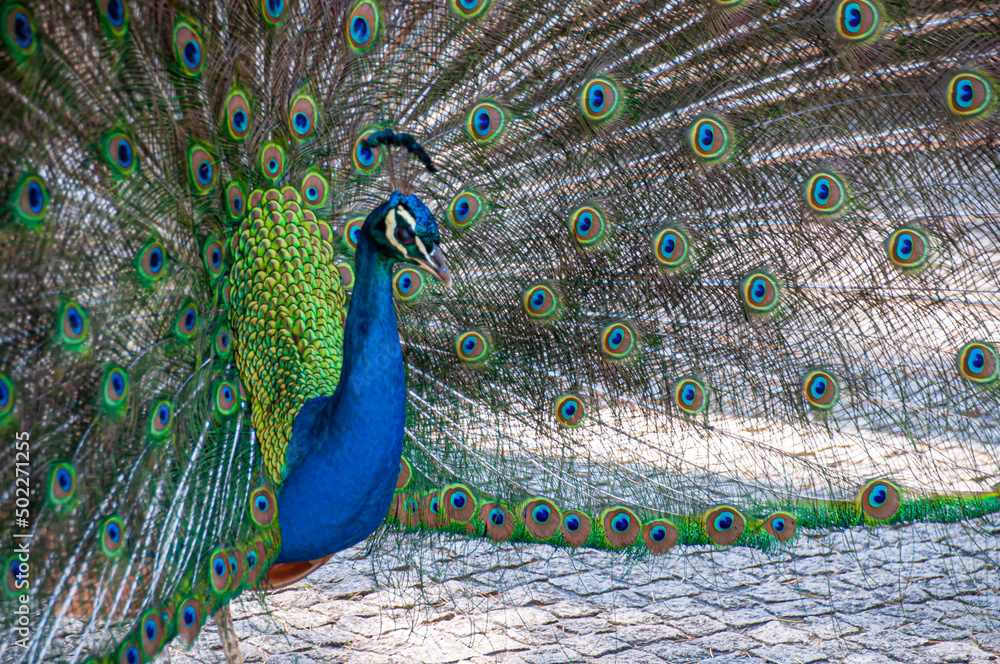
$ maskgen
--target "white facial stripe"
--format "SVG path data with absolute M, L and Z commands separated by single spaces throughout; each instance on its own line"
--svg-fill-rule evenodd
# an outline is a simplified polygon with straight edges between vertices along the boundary
M 407 254 L 406 250 L 401 243 L 398 242 L 395 237 L 396 221 L 396 214 L 397 208 L 393 208 L 386 214 L 386 235 L 391 244 L 398 249 L 401 254 L 405 255 Z
M 429 264 L 433 264 L 430 255 L 427 251 L 425 246 L 420 237 L 416 236 L 415 240 L 419 251 Z

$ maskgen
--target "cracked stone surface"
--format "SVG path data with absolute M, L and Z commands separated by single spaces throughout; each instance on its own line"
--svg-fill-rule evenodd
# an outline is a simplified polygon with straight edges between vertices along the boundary
M 567 551 L 541 545 L 496 545 L 426 534 L 388 534 L 337 555 L 307 580 L 263 598 L 243 597 L 234 604 L 234 621 L 246 663 L 288 664 L 388 662 L 392 664 L 558 664 L 577 661 L 610 664 L 681 662 L 804 664 L 818 662 L 857 664 L 1000 664 L 1000 517 L 959 524 L 932 524 L 830 533 L 803 533 L 792 546 L 767 554 L 741 548 L 718 550 L 679 547 L 666 556 L 655 558 L 589 551 Z M 170 649 L 170 664 L 196 664 L 225 661 L 215 625 L 210 621 L 192 650 Z

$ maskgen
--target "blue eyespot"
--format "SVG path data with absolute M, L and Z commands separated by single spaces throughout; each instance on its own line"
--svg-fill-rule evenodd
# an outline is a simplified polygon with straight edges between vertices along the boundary
M 357 43 L 362 44 L 366 43 L 369 39 L 370 29 L 367 21 L 362 16 L 355 16 L 351 24 L 351 36 Z
M 610 346 L 613 350 L 618 348 L 622 342 L 624 338 L 624 333 L 619 329 L 615 329 L 609 337 L 608 341 Z
M 600 85 L 595 85 L 590 88 L 588 96 L 588 102 L 591 112 L 595 113 L 601 113 L 603 110 L 605 99 L 604 91 Z
M 687 405 L 692 405 L 695 399 L 696 395 L 696 391 L 693 385 L 687 384 L 684 388 L 681 395 L 683 402 Z
M 272 158 L 268 163 L 268 169 L 270 173 L 277 173 L 279 165 L 277 159 Z
M 357 151 L 358 162 L 365 167 L 369 167 L 374 164 L 375 156 L 373 149 L 368 146 L 364 141 L 359 143 Z
M 221 266 L 222 260 L 222 253 L 220 248 L 216 246 L 213 249 L 211 255 L 211 262 L 213 268 L 217 269 Z
M 456 509 L 461 509 L 465 506 L 467 501 L 465 493 L 461 491 L 455 491 L 452 495 L 450 501 L 452 506 Z
M 131 145 L 127 139 L 123 137 L 118 141 L 117 154 L 117 159 L 119 166 L 123 169 L 127 169 L 133 164 L 133 153 Z
M 170 417 L 170 409 L 165 405 L 160 405 L 157 411 L 157 415 L 159 420 L 162 425 L 166 425 L 169 421 Z
M 189 308 L 185 314 L 184 323 L 185 329 L 189 332 L 193 330 L 196 320 L 196 316 L 195 312 L 193 308 Z
M 582 237 L 587 235 L 593 224 L 593 215 L 589 212 L 584 212 L 579 217 L 577 224 L 577 234 Z
M 59 468 L 56 472 L 56 480 L 59 485 L 61 490 L 67 494 L 72 486 L 72 477 L 68 470 L 64 468 Z
M 621 513 L 612 521 L 612 529 L 618 533 L 623 533 L 628 530 L 631 522 L 629 515 Z
M 213 169 L 212 164 L 206 160 L 199 165 L 197 173 L 199 183 L 203 185 L 207 185 L 211 183 L 212 179 Z
M 974 348 L 967 354 L 967 368 L 972 373 L 981 373 L 984 369 L 986 362 L 986 356 L 982 349 L 978 348 Z
M 536 523 L 543 524 L 548 522 L 551 513 L 548 507 L 544 505 L 539 505 L 534 508 L 532 512 L 532 517 Z
M 868 500 L 870 505 L 875 508 L 879 508 L 886 503 L 888 496 L 888 489 L 882 484 L 874 486 L 869 494 L 869 498 Z
M 231 388 L 227 386 L 224 386 L 222 391 L 223 397 L 226 401 L 232 401 L 234 398 L 234 394 Z
M 184 63 L 190 70 L 198 69 L 201 63 L 201 49 L 197 41 L 191 38 L 184 46 L 183 51 L 183 57 Z
M 758 278 L 753 281 L 751 292 L 751 298 L 757 303 L 762 302 L 766 293 L 766 284 L 764 280 L 760 278 Z
M 258 557 L 255 551 L 252 550 L 247 552 L 246 557 L 246 566 L 249 571 L 255 568 L 258 562 Z
M 318 190 L 314 187 L 308 187 L 306 190 L 306 198 L 311 202 L 315 202 L 319 198 L 319 194 Z
M 308 116 L 304 113 L 300 112 L 294 115 L 293 120 L 296 131 L 300 134 L 304 134 L 309 131 L 310 123 Z
M 238 567 L 236 559 L 234 556 L 230 555 L 228 559 L 230 566 L 230 574 L 235 575 Z
M 780 517 L 771 520 L 771 525 L 775 532 L 781 532 L 785 530 L 786 526 L 785 520 Z
M 898 258 L 905 261 L 911 258 L 913 251 L 913 236 L 909 233 L 904 233 L 899 235 L 896 244 L 896 254 Z
M 576 403 L 571 400 L 565 403 L 562 407 L 561 413 L 566 420 L 571 419 L 574 414 L 576 413 L 577 409 Z
M 830 198 L 831 186 L 832 188 L 831 182 L 826 178 L 821 178 L 815 183 L 814 194 L 816 202 L 821 205 L 826 205 Z
M 247 114 L 241 109 L 236 111 L 233 115 L 232 122 L 235 129 L 240 133 L 244 132 L 247 128 L 248 120 Z
M 126 649 L 125 653 L 125 657 L 127 664 L 138 664 L 140 660 L 139 650 L 136 646 L 132 645 Z
M 267 10 L 269 15 L 275 18 L 280 17 L 284 9 L 284 0 L 267 0 Z
M 221 557 L 217 557 L 213 562 L 213 570 L 216 576 L 221 577 L 226 574 L 226 566 L 224 561 Z
M 350 231 L 350 235 L 352 243 L 356 245 L 358 241 L 361 225 L 354 225 Z
M 821 375 L 813 380 L 810 389 L 812 396 L 817 399 L 821 399 L 827 388 L 827 381 Z
M 105 531 L 108 538 L 112 543 L 118 543 L 121 538 L 121 530 L 119 526 L 115 521 L 112 521 L 107 524 Z
M 430 503 L 430 509 L 433 514 L 440 514 L 440 509 L 439 500 L 437 496 L 431 498 Z
M 664 526 L 657 525 L 653 527 L 650 531 L 650 538 L 657 542 L 662 542 L 666 538 L 667 532 Z
M 16 11 L 14 17 L 14 35 L 16 43 L 23 49 L 27 49 L 33 44 L 33 36 L 31 24 L 26 14 L 20 11 Z
M 258 495 L 255 501 L 255 505 L 257 509 L 261 512 L 267 512 L 269 508 L 269 501 L 265 495 Z
M 70 307 L 67 309 L 66 316 L 70 326 L 70 328 L 74 335 L 78 335 L 82 334 L 83 328 L 83 320 L 78 310 L 74 307 Z
M 0 408 L 4 407 L 8 404 L 10 397 L 10 392 L 5 383 L 0 380 Z
M 861 26 L 862 18 L 861 8 L 855 3 L 851 3 L 846 8 L 846 23 L 848 31 L 853 32 L 857 32 Z
M 576 532 L 581 526 L 579 518 L 575 515 L 570 514 L 565 518 L 564 523 L 566 530 L 570 532 Z
M 223 349 L 228 348 L 229 344 L 229 337 L 227 332 L 223 332 L 220 336 L 220 343 Z
M 474 120 L 475 132 L 480 136 L 483 137 L 487 136 L 490 132 L 491 121 L 490 114 L 487 109 L 480 109 L 475 113 Z
M 701 125 L 698 136 L 699 145 L 707 152 L 712 148 L 715 140 L 715 134 L 713 129 L 710 124 L 706 122 Z
M 147 640 L 154 641 L 156 637 L 158 630 L 157 626 L 156 621 L 151 618 L 147 619 L 144 625 L 144 629 Z
M 157 274 L 162 269 L 163 263 L 163 251 L 158 247 L 153 247 L 150 252 L 149 257 L 149 269 L 152 274 Z
M 122 27 L 124 20 L 124 8 L 121 0 L 109 0 L 107 5 L 106 14 L 110 23 L 115 27 Z
M 714 524 L 716 530 L 723 532 L 729 530 L 733 525 L 735 521 L 735 518 L 732 512 L 724 511 L 715 517 Z
M 238 212 L 242 209 L 243 203 L 242 198 L 237 196 L 233 198 L 233 207 L 234 211 Z
M 489 518 L 492 524 L 496 526 L 500 526 L 504 524 L 505 518 L 504 512 L 500 507 L 496 507 L 491 510 L 489 514 Z
M 197 613 L 192 606 L 186 606 L 183 611 L 182 615 L 184 622 L 187 627 L 192 627 L 195 623 L 197 617 Z
M 540 309 L 545 302 L 546 297 L 544 291 L 539 290 L 532 298 L 530 302 L 531 308 L 536 311 Z
M 27 189 L 29 210 L 33 213 L 37 214 L 41 211 L 44 204 L 44 196 L 40 185 L 33 180 L 29 182 Z
M 663 236 L 661 243 L 661 253 L 667 256 L 673 255 L 676 245 L 676 237 L 673 233 L 668 233 Z
M 957 102 L 960 107 L 964 108 L 968 108 L 971 104 L 974 97 L 974 89 L 971 83 L 966 80 L 962 80 L 957 85 Z
M 465 221 L 468 215 L 470 208 L 469 202 L 467 197 L 462 197 L 455 207 L 455 214 L 459 221 Z
M 419 506 L 416 500 L 411 498 L 405 502 L 404 506 L 407 512 L 411 514 L 416 513 Z

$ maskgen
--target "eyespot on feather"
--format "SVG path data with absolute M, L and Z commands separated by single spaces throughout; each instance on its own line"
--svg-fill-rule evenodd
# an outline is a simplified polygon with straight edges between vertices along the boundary
M 195 642 L 206 617 L 206 613 L 204 605 L 195 598 L 190 597 L 181 604 L 177 613 L 177 636 L 185 646 L 191 646 Z
M 658 266 L 663 269 L 673 271 L 683 269 L 690 261 L 690 243 L 686 234 L 678 228 L 669 226 L 660 230 L 654 237 L 652 247 Z
M 305 141 L 312 137 L 316 130 L 318 118 L 318 110 L 315 100 L 307 94 L 299 94 L 292 101 L 289 116 L 289 129 L 293 137 L 300 141 Z
M 352 161 L 355 171 L 360 174 L 367 175 L 372 173 L 378 169 L 382 162 L 383 157 L 382 150 L 382 146 L 370 147 L 364 142 L 377 131 L 376 127 L 363 130 L 353 145 L 352 150 Z
M 576 209 L 570 216 L 568 223 L 571 235 L 575 242 L 581 246 L 587 248 L 596 246 L 602 242 L 606 236 L 607 222 L 606 217 L 602 209 L 594 205 L 588 205 Z
M 821 370 L 814 370 L 805 375 L 802 386 L 803 395 L 810 407 L 821 411 L 830 410 L 836 403 L 839 397 L 839 383 L 831 373 Z
M 347 221 L 344 225 L 341 234 L 341 244 L 353 253 L 356 249 L 360 232 L 365 221 L 365 217 L 356 217 Z
M 488 335 L 484 332 L 480 330 L 469 330 L 456 337 L 455 342 L 455 349 L 459 360 L 468 365 L 476 365 L 482 362 L 488 358 L 492 350 L 491 342 Z
M 50 471 L 47 486 L 47 498 L 50 505 L 59 508 L 69 505 L 75 495 L 77 476 L 74 468 L 70 463 L 60 462 L 53 465 Z
M 605 538 L 609 546 L 616 548 L 627 548 L 636 542 L 642 530 L 642 523 L 631 509 L 623 507 L 614 507 L 602 512 L 601 519 Z
M 516 524 L 514 516 L 507 507 L 499 503 L 484 503 L 479 509 L 480 518 L 485 524 L 487 533 L 494 542 L 503 542 L 508 540 L 513 534 L 515 530 Z
M 89 318 L 86 310 L 73 301 L 66 301 L 60 308 L 57 315 L 57 329 L 60 342 L 66 349 L 77 351 L 83 348 L 87 343 L 90 331 Z
M 836 33 L 841 39 L 855 43 L 865 43 L 873 41 L 879 37 L 883 20 L 883 10 L 880 4 L 874 0 L 841 0 L 836 7 L 833 16 Z
M 402 457 L 400 464 L 400 471 L 397 480 L 395 489 L 398 491 L 406 488 L 409 483 L 412 476 L 412 469 L 411 465 L 405 457 Z
M 742 514 L 737 510 L 729 506 L 720 506 L 709 511 L 704 518 L 704 526 L 709 539 L 718 546 L 727 546 L 736 542 L 743 534 L 746 521 Z
M 889 481 L 881 479 L 869 481 L 859 494 L 858 503 L 861 510 L 867 518 L 876 521 L 886 521 L 892 518 L 898 513 L 901 503 L 901 493 L 898 487 Z
M 950 112 L 957 117 L 969 119 L 984 117 L 992 112 L 995 105 L 995 94 L 996 84 L 992 79 L 977 71 L 964 71 L 956 74 L 948 79 L 946 87 L 946 96 L 947 106 Z
M 327 204 L 328 196 L 328 184 L 326 178 L 317 171 L 308 171 L 303 179 L 301 188 L 301 192 L 303 203 L 307 208 L 314 209 L 322 207 Z
M 114 515 L 105 519 L 101 527 L 101 545 L 104 555 L 110 558 L 118 556 L 123 551 L 124 539 L 125 539 L 123 522 L 118 516 Z
M 564 394 L 555 399 L 554 404 L 555 416 L 560 425 L 567 428 L 574 428 L 580 426 L 586 417 L 586 408 L 584 403 L 578 395 L 572 394 Z
M 195 77 L 201 74 L 205 66 L 205 54 L 204 43 L 192 24 L 185 20 L 177 20 L 173 30 L 173 42 L 175 58 L 182 72 L 189 77 Z
M 777 512 L 768 516 L 762 524 L 762 529 L 782 543 L 790 541 L 795 536 L 797 528 L 797 521 L 793 515 L 787 512 Z
M 578 510 L 567 510 L 562 512 L 559 526 L 560 532 L 567 545 L 575 548 L 585 545 L 590 539 L 593 528 L 591 520 L 589 516 L 583 512 Z
M 271 26 L 275 26 L 282 22 L 288 13 L 290 6 L 292 0 L 260 0 L 260 8 L 263 19 Z
M 9 200 L 9 207 L 19 222 L 30 228 L 34 228 L 45 219 L 50 202 L 49 192 L 43 180 L 35 174 L 27 174 L 22 177 L 13 191 Z
M 694 377 L 687 377 L 677 381 L 674 390 L 674 404 L 683 412 L 692 415 L 703 412 L 708 408 L 710 397 L 710 392 L 702 381 Z
M 926 265 L 929 259 L 931 246 L 930 237 L 920 229 L 908 226 L 904 226 L 895 230 L 887 239 L 885 243 L 886 252 L 892 264 L 904 271 L 918 270 Z
M 635 351 L 637 344 L 637 337 L 630 324 L 623 322 L 615 322 L 604 327 L 601 336 L 601 350 L 605 357 L 611 360 L 623 360 L 627 358 Z
M 275 493 L 269 487 L 258 487 L 251 493 L 249 503 L 251 511 L 251 515 L 255 523 L 262 528 L 268 528 L 274 524 L 277 517 L 277 503 Z
M 827 216 L 834 215 L 842 211 L 849 202 L 849 192 L 846 181 L 839 175 L 830 171 L 820 171 L 809 177 L 804 186 L 806 202 L 814 212 Z
M 597 76 L 585 82 L 578 99 L 578 105 L 583 115 L 587 120 L 597 123 L 602 123 L 612 119 L 617 115 L 621 105 L 622 93 L 617 83 L 608 76 Z
M 21 4 L 11 3 L 0 6 L 3 22 L 3 41 L 8 51 L 15 61 L 22 63 L 37 52 L 38 44 L 32 14 Z
M 138 167 L 138 161 L 132 140 L 126 133 L 120 130 L 113 130 L 104 136 L 101 142 L 101 150 L 105 161 L 111 168 L 114 175 L 120 177 L 128 177 L 135 173 Z
M 159 652 L 166 640 L 167 636 L 167 631 L 165 622 L 163 618 L 164 606 L 147 611 L 140 620 L 140 627 L 141 637 L 140 642 L 145 658 L 151 659 Z
M 463 485 L 450 485 L 444 488 L 442 495 L 442 501 L 448 520 L 461 523 L 466 523 L 475 516 L 476 508 L 476 502 L 472 492 L 469 488 Z
M 372 46 L 376 41 L 381 28 L 381 10 L 374 0 L 363 0 L 354 5 L 352 9 L 348 14 L 345 29 L 348 44 L 353 51 L 360 52 L 366 50 Z
M 240 141 L 246 138 L 252 127 L 251 122 L 252 118 L 251 113 L 250 97 L 246 92 L 240 89 L 232 89 L 228 95 L 225 106 L 227 132 L 232 139 Z
M 477 144 L 484 145 L 491 143 L 499 139 L 505 133 L 507 121 L 507 114 L 504 108 L 495 102 L 485 101 L 474 106 L 467 116 L 466 125 L 467 133 Z
M 729 125 L 720 118 L 713 116 L 705 116 L 698 119 L 689 127 L 687 132 L 689 145 L 696 156 L 704 162 L 718 163 L 730 155 L 732 147 L 732 133 Z
M 492 5 L 492 0 L 449 0 L 448 5 L 452 12 L 459 17 L 465 19 L 477 19 L 483 16 L 488 12 Z
M 525 291 L 522 299 L 525 312 L 532 319 L 538 320 L 553 319 L 558 312 L 559 308 L 559 299 L 556 293 L 552 288 L 545 284 L 536 284 Z
M 642 530 L 642 538 L 648 551 L 657 555 L 662 555 L 667 553 L 676 545 L 679 540 L 680 534 L 678 530 L 671 522 L 664 519 L 656 519 L 645 524 Z
M 521 517 L 525 528 L 532 537 L 539 540 L 547 540 L 554 536 L 560 526 L 562 520 L 559 510 L 553 502 L 545 498 L 534 498 L 524 503 L 521 509 Z
M 748 314 L 763 315 L 774 313 L 778 306 L 780 297 L 780 289 L 777 283 L 766 270 L 757 270 L 744 277 L 740 285 L 740 292 L 743 305 Z
M 264 177 L 273 182 L 275 182 L 283 176 L 286 166 L 286 158 L 284 149 L 276 143 L 271 142 L 264 145 L 261 151 L 260 158 L 260 166 Z
M 415 303 L 421 300 L 425 292 L 426 280 L 422 271 L 417 268 L 407 266 L 398 270 L 393 278 L 393 293 L 396 300 L 405 303 Z
M 151 287 L 169 273 L 169 263 L 163 243 L 154 238 L 147 241 L 137 254 L 133 262 L 139 281 L 147 288 Z
M 118 365 L 110 364 L 106 366 L 102 380 L 102 405 L 108 410 L 115 412 L 121 412 L 127 404 L 130 392 L 130 381 L 128 373 Z
M 959 352 L 957 362 L 960 375 L 964 378 L 976 384 L 983 385 L 995 382 L 1000 374 L 1000 356 L 993 345 L 982 342 L 975 341 L 965 345 Z
M 486 210 L 487 206 L 484 198 L 475 190 L 467 189 L 462 191 L 453 198 L 448 208 L 448 222 L 457 230 L 469 230 L 479 223 Z
M 173 427 L 174 419 L 174 410 L 170 401 L 165 400 L 161 400 L 153 403 L 150 409 L 149 424 L 149 433 L 152 439 L 157 440 L 162 440 L 170 436 Z

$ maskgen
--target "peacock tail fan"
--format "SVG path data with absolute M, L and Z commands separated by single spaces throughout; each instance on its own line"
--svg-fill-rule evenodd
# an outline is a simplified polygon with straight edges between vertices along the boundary
M 0 6 L 0 156 L 0 340 L 1 511 L 6 610 L 29 606 L 31 630 L 6 622 L 4 641 L 25 640 L 14 661 L 147 661 L 173 638 L 190 644 L 209 615 L 246 588 L 260 588 L 281 546 L 276 501 L 291 422 L 305 400 L 337 385 L 358 232 L 365 217 L 394 190 L 413 191 L 436 212 L 455 283 L 448 290 L 415 266 L 400 266 L 392 280 L 409 388 L 405 451 L 388 529 L 450 533 L 497 543 L 496 556 L 517 555 L 516 541 L 604 549 L 637 556 L 745 544 L 771 553 L 810 529 L 967 520 L 998 511 L 1000 194 L 995 186 L 1000 24 L 990 3 L 835 1 L 781 3 L 698 0 L 542 2 L 483 0 L 309 2 L 225 0 L 169 3 L 109 0 L 50 3 L 6 0 Z M 370 139 L 388 128 L 414 135 L 434 161 L 435 174 Z M 390 533 L 394 543 L 419 553 L 425 538 Z M 247 245 L 243 231 L 264 228 L 270 244 Z M 284 298 L 279 307 L 252 308 L 257 296 Z M 27 580 L 16 549 L 30 540 Z M 317 280 L 311 264 L 331 298 L 310 297 Z M 287 337 L 299 352 L 281 355 Z

